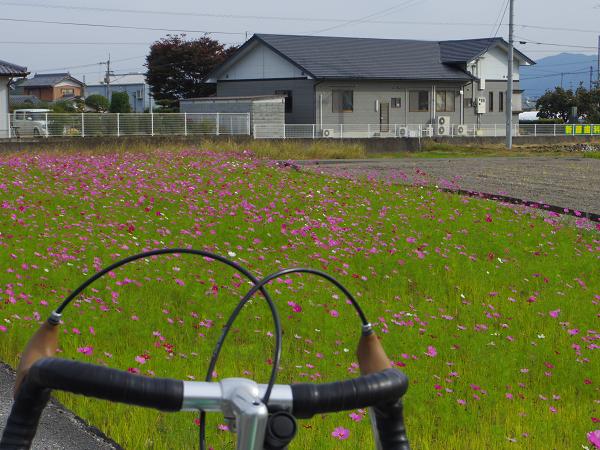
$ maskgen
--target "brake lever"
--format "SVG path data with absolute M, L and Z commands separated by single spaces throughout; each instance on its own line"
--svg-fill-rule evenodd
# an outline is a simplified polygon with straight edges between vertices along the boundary
M 60 315 L 54 312 L 49 319 L 43 323 L 34 335 L 30 339 L 21 357 L 16 374 L 16 379 L 13 394 L 15 398 L 23 381 L 32 365 L 37 361 L 43 358 L 55 356 L 58 345 L 58 325 L 60 321 Z
M 392 367 L 391 363 L 370 323 L 367 325 L 363 326 L 361 336 L 357 348 L 357 357 L 360 369 L 362 375 L 366 375 L 384 370 Z

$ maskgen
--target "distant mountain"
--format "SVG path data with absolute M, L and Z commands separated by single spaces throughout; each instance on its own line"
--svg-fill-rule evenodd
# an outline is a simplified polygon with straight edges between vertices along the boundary
M 562 84 L 563 88 L 567 89 L 571 88 L 576 89 L 582 81 L 585 87 L 589 89 L 590 73 L 590 67 L 593 67 L 593 71 L 594 82 L 597 78 L 597 55 L 592 55 L 565 53 L 546 57 L 538 60 L 536 65 L 521 68 L 521 78 L 520 87 L 525 91 L 523 95 L 527 98 L 537 98 L 542 95 L 547 90 L 552 90 L 557 86 L 561 86 L 561 73 L 563 73 L 562 80 Z

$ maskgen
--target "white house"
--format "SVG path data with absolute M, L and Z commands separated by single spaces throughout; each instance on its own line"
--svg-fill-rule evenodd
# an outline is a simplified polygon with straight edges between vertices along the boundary
M 500 38 L 490 38 L 449 41 L 434 41 L 256 34 L 242 46 L 227 60 L 206 77 L 205 82 L 217 84 L 217 97 L 286 95 L 285 121 L 289 124 L 343 124 L 349 129 L 360 124 L 377 124 L 383 132 L 389 130 L 392 124 L 443 124 L 446 131 L 448 123 L 473 125 L 504 124 L 506 115 L 508 43 Z M 516 49 L 514 55 L 514 90 L 511 94 L 513 101 L 513 121 L 517 122 L 521 107 L 521 91 L 519 87 L 519 67 L 536 63 Z
M 28 75 L 27 68 L 0 60 L 0 138 L 4 138 L 9 137 L 9 90 L 8 85 L 12 78 L 17 77 L 24 77 Z

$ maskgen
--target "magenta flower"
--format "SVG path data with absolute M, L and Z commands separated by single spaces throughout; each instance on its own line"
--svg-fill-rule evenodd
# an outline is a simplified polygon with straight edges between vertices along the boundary
M 434 357 L 437 355 L 437 351 L 435 347 L 433 346 L 428 346 L 428 348 L 425 354 L 430 357 Z
M 89 346 L 85 346 L 87 347 L 79 347 L 77 350 L 77 352 L 81 353 L 87 356 L 92 355 L 93 351 L 93 347 Z
M 338 427 L 334 429 L 334 430 L 331 434 L 331 436 L 339 440 L 344 440 L 348 438 L 350 433 L 351 432 L 347 429 L 343 427 Z
M 600 430 L 594 430 L 596 431 L 589 432 L 587 435 L 588 441 L 592 444 L 597 448 L 600 449 Z
M 559 315 L 561 310 L 559 309 L 551 311 L 550 310 L 549 315 L 553 318 L 557 318 Z
M 331 310 L 329 313 L 332 317 L 337 318 L 339 315 L 338 311 L 336 310 Z

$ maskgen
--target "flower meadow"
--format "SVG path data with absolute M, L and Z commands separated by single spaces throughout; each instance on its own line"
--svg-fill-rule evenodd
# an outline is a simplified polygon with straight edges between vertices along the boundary
M 208 250 L 231 258 L 261 277 L 284 267 L 307 266 L 332 273 L 354 293 L 375 327 L 394 365 L 407 373 L 412 383 L 404 400 L 407 428 L 414 449 L 566 449 L 598 446 L 600 423 L 600 233 L 595 223 L 581 224 L 522 208 L 440 192 L 425 186 L 409 186 L 368 178 L 326 175 L 259 160 L 248 152 L 223 152 L 208 149 L 183 151 L 26 153 L 0 155 L 0 358 L 14 366 L 28 337 L 68 293 L 96 271 L 125 256 L 158 247 L 189 247 Z M 245 279 L 216 261 L 175 254 L 138 261 L 112 272 L 82 293 L 64 313 L 59 356 L 118 368 L 143 375 L 202 380 L 219 331 L 238 301 L 251 287 Z M 294 275 L 275 280 L 268 288 L 280 310 L 284 330 L 283 357 L 278 382 L 327 382 L 359 375 L 355 351 L 361 323 L 342 295 L 323 281 L 304 275 Z M 126 448 L 193 448 L 197 445 L 198 417 L 192 413 L 166 414 L 57 393 L 59 400 Z M 218 378 L 242 376 L 266 383 L 272 362 L 273 328 L 266 304 L 258 295 L 244 310 L 228 340 L 214 375 Z M 373 448 L 367 409 L 302 420 L 292 448 Z M 208 444 L 214 448 L 234 448 L 234 440 L 221 416 L 208 416 Z

